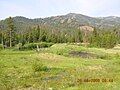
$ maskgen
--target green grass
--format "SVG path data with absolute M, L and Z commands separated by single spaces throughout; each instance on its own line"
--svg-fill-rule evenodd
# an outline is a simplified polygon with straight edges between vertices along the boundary
M 95 48 L 87 48 L 82 46 L 63 44 L 55 44 L 49 48 L 41 49 L 40 53 L 33 51 L 15 51 L 12 49 L 1 50 L 0 53 L 0 90 L 13 90 L 11 89 L 18 90 L 27 90 L 32 89 L 32 90 L 36 89 L 41 90 L 50 90 L 52 87 L 52 90 L 120 90 L 120 52 L 119 50 L 109 49 L 108 50 Z M 69 55 L 70 51 L 83 51 L 93 53 L 99 56 L 101 56 L 97 58 L 83 58 L 75 56 L 74 57 Z M 81 80 L 88 79 L 101 79 L 99 80 L 106 79 L 113 79 L 113 82 L 80 82 L 79 79 L 83 79 Z M 43 68 L 43 67 L 47 68 L 47 70 Z

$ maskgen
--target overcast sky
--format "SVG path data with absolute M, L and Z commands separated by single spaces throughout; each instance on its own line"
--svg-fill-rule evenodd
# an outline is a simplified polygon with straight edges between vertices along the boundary
M 3 19 L 10 16 L 24 16 L 30 18 L 34 18 L 47 17 L 52 16 L 65 14 L 70 13 L 77 13 L 86 15 L 95 17 L 106 16 L 119 16 L 120 18 L 120 0 L 0 0 L 0 19 Z

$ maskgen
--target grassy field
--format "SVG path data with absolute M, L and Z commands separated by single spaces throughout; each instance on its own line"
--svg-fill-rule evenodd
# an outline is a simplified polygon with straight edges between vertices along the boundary
M 87 48 L 82 46 L 66 44 L 55 44 L 49 48 L 41 49 L 39 53 L 33 50 L 29 51 L 19 51 L 12 49 L 1 50 L 0 53 L 0 90 L 120 90 L 120 50 L 118 49 L 108 49 L 106 50 L 102 48 Z

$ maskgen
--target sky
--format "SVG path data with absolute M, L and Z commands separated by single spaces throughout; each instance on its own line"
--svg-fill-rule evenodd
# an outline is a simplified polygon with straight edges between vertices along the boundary
M 70 13 L 75 13 L 82 14 L 94 17 L 98 17 L 113 16 L 119 16 L 120 18 L 120 0 L 0 0 L 0 19 L 4 19 L 10 16 L 14 17 L 15 16 L 23 16 L 29 18 L 38 18 L 42 17 L 42 18 L 51 16 L 62 15 Z

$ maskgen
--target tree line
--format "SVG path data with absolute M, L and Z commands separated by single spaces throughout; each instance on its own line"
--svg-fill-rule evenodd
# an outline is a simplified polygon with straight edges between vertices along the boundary
M 120 43 L 120 39 L 119 41 L 120 36 L 120 32 L 117 30 L 116 29 L 112 30 L 98 30 L 98 28 L 94 28 L 94 31 L 90 33 L 87 37 L 85 36 L 84 32 L 79 29 L 69 30 L 70 29 L 64 30 L 56 29 L 38 25 L 33 27 L 29 27 L 26 31 L 22 32 L 18 32 L 17 33 L 16 28 L 14 24 L 14 21 L 12 17 L 8 17 L 10 18 L 7 18 L 7 29 L 5 30 L 0 30 L 0 44 L 4 45 L 6 47 L 13 47 L 18 44 L 21 43 L 22 45 L 30 43 L 44 42 L 61 43 L 85 43 L 90 43 L 90 46 L 97 47 L 111 48 L 115 46 L 116 44 Z

